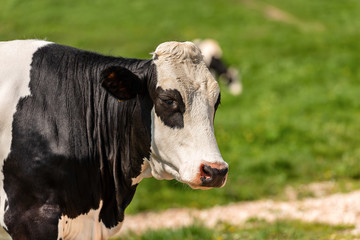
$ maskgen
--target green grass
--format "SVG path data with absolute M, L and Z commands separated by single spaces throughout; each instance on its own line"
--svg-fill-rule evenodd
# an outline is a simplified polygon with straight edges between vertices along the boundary
M 297 221 L 281 221 L 273 223 L 268 223 L 264 221 L 256 219 L 250 220 L 241 228 L 226 224 L 219 224 L 217 227 L 209 229 L 200 225 L 195 225 L 174 230 L 172 229 L 167 229 L 156 231 L 150 231 L 142 235 L 129 234 L 119 239 L 138 240 L 165 240 L 169 239 L 176 240 L 200 240 L 204 239 L 211 240 L 288 240 L 349 240 L 357 238 L 348 232 L 354 227 L 350 226 L 331 226 L 323 224 L 310 224 Z
M 236 201 L 251 200 L 280 195 L 286 185 L 306 184 L 315 181 L 331 181 L 358 183 L 360 178 L 359 160 L 360 156 L 360 67 L 360 30 L 360 2 L 356 0 L 333 1 L 325 0 L 311 1 L 301 1 L 272 0 L 262 1 L 224 0 L 184 0 L 178 3 L 164 0 L 151 1 L 141 0 L 94 0 L 90 1 L 56 0 L 0 0 L 0 39 L 39 38 L 107 54 L 131 57 L 150 58 L 149 53 L 161 42 L 171 40 L 189 40 L 208 37 L 217 39 L 223 48 L 225 60 L 240 69 L 243 79 L 244 93 L 237 97 L 231 96 L 223 85 L 222 101 L 215 120 L 216 135 L 223 158 L 231 164 L 227 187 L 205 191 L 196 191 L 174 181 L 158 181 L 146 178 L 140 185 L 127 213 L 186 206 L 203 208 Z M 292 16 L 296 21 L 285 22 L 271 19 L 268 14 L 270 4 Z

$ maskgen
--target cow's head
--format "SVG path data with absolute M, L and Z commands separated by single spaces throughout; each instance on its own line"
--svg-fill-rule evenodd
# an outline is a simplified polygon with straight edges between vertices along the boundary
M 147 85 L 150 96 L 153 102 L 153 107 L 151 113 L 151 151 L 150 158 L 145 161 L 144 169 L 157 179 L 174 179 L 187 184 L 193 188 L 199 188 L 204 189 L 212 187 L 222 187 L 226 181 L 228 169 L 228 165 L 222 158 L 214 134 L 214 118 L 217 107 L 220 102 L 220 90 L 218 84 L 209 71 L 202 59 L 201 51 L 192 43 L 188 42 L 167 42 L 158 46 L 153 55 L 153 61 L 156 73 Z M 133 84 L 128 86 L 113 86 L 114 89 L 119 89 L 119 93 L 113 94 L 123 99 L 129 98 L 135 94 L 139 83 L 129 72 L 129 78 L 133 78 Z M 126 87 L 130 89 L 128 97 L 121 93 L 121 89 Z M 110 78 L 115 76 L 110 73 L 106 73 Z

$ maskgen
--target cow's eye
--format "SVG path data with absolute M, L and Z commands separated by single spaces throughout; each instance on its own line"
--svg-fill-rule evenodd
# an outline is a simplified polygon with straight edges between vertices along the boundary
M 171 99 L 161 99 L 162 101 L 168 105 L 173 105 L 175 101 Z

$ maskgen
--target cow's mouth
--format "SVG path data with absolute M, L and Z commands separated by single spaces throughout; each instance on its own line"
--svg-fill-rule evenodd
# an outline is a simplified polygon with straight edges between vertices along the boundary
M 226 182 L 226 178 L 224 178 L 221 183 L 221 184 L 214 185 L 208 186 L 207 186 L 202 183 L 192 183 L 184 182 L 188 185 L 193 189 L 208 190 L 208 189 L 217 188 L 221 188 L 225 186 Z

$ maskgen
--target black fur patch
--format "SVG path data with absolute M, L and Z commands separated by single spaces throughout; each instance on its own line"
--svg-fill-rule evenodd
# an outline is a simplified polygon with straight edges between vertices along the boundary
M 164 123 L 166 125 L 172 128 L 184 128 L 184 120 L 183 115 L 185 111 L 185 105 L 183 101 L 182 97 L 179 91 L 174 89 L 170 89 L 164 90 L 160 87 L 157 87 L 156 92 L 156 98 L 154 101 L 155 108 L 155 112 L 160 118 Z

